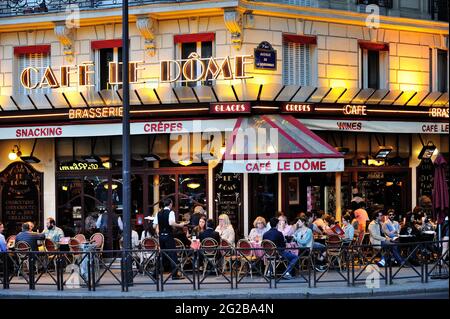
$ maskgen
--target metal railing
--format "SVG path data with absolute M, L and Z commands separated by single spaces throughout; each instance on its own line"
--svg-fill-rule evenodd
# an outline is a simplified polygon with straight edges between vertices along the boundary
M 77 9 L 82 10 L 89 10 L 107 8 L 117 8 L 122 6 L 122 0 L 4 0 L 0 2 L 0 16 L 6 16 L 25 15 L 63 12 Z M 135 6 L 159 3 L 172 3 L 200 1 L 201 0 L 129 0 L 129 6 Z
M 318 256 L 322 253 L 302 248 L 287 248 L 297 253 L 297 260 L 295 270 L 297 274 L 292 280 L 285 280 L 284 275 L 286 261 L 278 249 L 258 248 L 228 248 L 222 247 L 202 249 L 136 250 L 73 252 L 58 251 L 54 252 L 21 252 L 13 251 L 0 253 L 0 286 L 4 289 L 13 289 L 17 286 L 28 286 L 31 291 L 38 287 L 53 286 L 59 291 L 67 289 L 86 289 L 93 292 L 99 287 L 120 287 L 125 293 L 134 287 L 146 286 L 157 291 L 164 291 L 166 287 L 173 287 L 196 290 L 220 285 L 224 288 L 236 289 L 243 286 L 276 288 L 287 285 L 294 285 L 305 288 L 330 283 L 352 286 L 364 283 L 375 274 L 378 278 L 380 284 L 389 285 L 407 279 L 427 283 L 430 278 L 444 278 L 448 280 L 448 250 L 443 256 L 441 250 L 443 241 L 442 242 L 395 243 L 380 248 L 369 245 L 358 245 L 342 246 L 339 252 L 332 258 L 327 258 L 324 268 L 318 269 Z M 399 265 L 394 265 L 394 248 L 402 253 L 403 263 Z M 378 267 L 377 262 L 383 257 L 386 262 L 384 267 Z M 127 259 L 131 259 L 132 269 L 125 269 Z M 172 276 L 175 272 L 182 275 L 181 280 L 175 280 Z

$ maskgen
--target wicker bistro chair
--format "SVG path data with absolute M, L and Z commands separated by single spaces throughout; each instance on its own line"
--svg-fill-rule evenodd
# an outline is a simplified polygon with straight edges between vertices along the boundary
M 87 242 L 87 240 L 84 234 L 78 234 L 73 237 L 79 241 L 79 243 L 83 243 Z
M 211 238 L 205 238 L 201 243 L 201 249 L 203 252 L 203 277 L 205 277 L 206 272 L 208 268 L 208 265 L 211 264 L 214 268 L 214 270 L 216 274 L 216 276 L 218 276 L 217 261 L 217 256 L 218 252 L 217 247 L 218 249 L 219 245 L 215 239 Z
M 21 274 L 25 278 L 29 277 L 24 273 L 24 267 L 25 265 L 27 269 L 29 272 L 29 259 L 30 253 L 26 253 L 31 251 L 31 247 L 27 242 L 23 241 L 20 241 L 15 243 L 15 251 L 18 253 L 16 254 L 18 261 L 18 270 L 17 274 L 18 278 Z
M 328 262 L 330 268 L 332 268 L 335 264 L 337 262 L 339 268 L 342 272 L 343 257 L 342 254 L 342 246 L 343 244 L 341 238 L 337 235 L 329 235 L 326 241 L 326 245 Z
M 287 264 L 286 262 L 279 253 L 278 249 L 275 244 L 272 241 L 268 240 L 264 240 L 260 243 L 264 251 L 264 257 L 266 261 L 265 272 L 264 270 L 264 275 L 267 276 L 271 277 L 273 275 L 272 274 L 276 275 L 276 270 L 280 265 L 284 265 L 287 269 Z
M 157 250 L 159 250 L 159 243 L 157 239 L 151 237 L 147 238 L 146 238 L 141 241 L 141 245 L 142 249 L 147 251 L 142 252 L 141 257 L 141 265 L 143 269 L 144 270 L 148 268 L 149 267 L 154 270 L 157 264 Z
M 90 238 L 89 242 L 91 243 L 95 243 L 97 251 L 103 251 L 104 243 L 104 235 L 101 233 L 94 233 Z
M 76 238 L 71 238 L 69 241 L 69 249 L 71 253 L 72 251 L 72 264 L 80 266 L 79 265 L 81 261 L 83 256 L 82 252 L 83 252 L 80 241 Z
M 6 241 L 7 244 L 7 248 L 11 249 L 15 247 L 16 235 L 12 235 L 8 237 Z
M 253 278 L 252 275 L 252 263 L 256 261 L 258 258 L 255 254 L 252 248 L 250 241 L 246 239 L 242 239 L 238 241 L 237 245 L 239 256 L 240 266 L 238 274 L 239 279 L 244 265 L 247 265 L 250 273 L 251 278 Z
M 47 237 L 44 241 L 44 249 L 45 251 L 50 253 L 59 251 L 59 250 L 55 242 L 52 240 L 48 238 Z M 43 259 L 44 260 L 45 268 L 47 268 L 50 262 L 52 262 L 54 266 L 55 271 L 56 269 L 56 255 L 48 254 L 46 254 Z
M 220 253 L 222 256 L 222 273 L 224 273 L 227 267 L 227 265 L 229 266 L 228 270 L 232 271 L 233 263 L 237 256 L 235 256 L 233 246 L 230 242 L 225 239 L 221 239 L 220 244 L 220 249 L 221 247 Z
M 177 252 L 177 263 L 180 265 L 181 271 L 185 272 L 184 271 L 184 267 L 187 263 L 189 259 L 189 257 L 187 253 L 186 248 L 184 244 L 180 239 L 176 238 L 174 238 L 176 246 Z

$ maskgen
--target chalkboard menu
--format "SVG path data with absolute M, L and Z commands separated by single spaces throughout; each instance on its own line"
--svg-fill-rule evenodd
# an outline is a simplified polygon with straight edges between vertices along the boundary
M 431 159 L 424 159 L 423 158 L 416 171 L 417 173 L 417 193 L 418 197 L 425 195 L 431 198 L 434 180 L 434 167 L 433 163 Z
M 20 231 L 22 222 L 31 221 L 37 226 L 42 225 L 42 173 L 38 172 L 29 164 L 22 162 L 14 162 L 7 167 L 4 171 L 0 173 L 0 198 L 1 206 L 0 217 L 7 229 L 7 234 L 14 234 Z
M 222 214 L 226 214 L 229 216 L 231 223 L 236 231 L 242 234 L 243 231 L 241 223 L 242 199 L 241 184 L 242 174 L 232 173 L 222 173 L 222 169 L 220 167 L 215 174 L 215 190 L 214 201 L 216 217 Z

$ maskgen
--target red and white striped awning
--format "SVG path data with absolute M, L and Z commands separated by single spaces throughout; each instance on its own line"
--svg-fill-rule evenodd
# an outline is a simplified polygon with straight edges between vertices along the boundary
M 344 159 L 342 154 L 311 131 L 293 117 L 288 115 L 261 115 L 238 119 L 232 134 L 229 138 L 223 160 L 223 172 L 230 173 L 264 173 L 287 172 L 335 172 L 344 170 Z

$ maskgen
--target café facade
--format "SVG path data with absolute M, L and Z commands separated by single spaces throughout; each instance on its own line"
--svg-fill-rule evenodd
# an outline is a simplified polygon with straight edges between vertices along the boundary
M 248 233 L 256 216 L 270 217 L 283 210 L 292 219 L 301 211 L 323 210 L 339 217 L 355 197 L 362 197 L 370 205 L 379 204 L 395 208 L 400 215 L 412 209 L 421 195 L 431 195 L 433 172 L 432 161 L 438 153 L 449 156 L 448 91 L 448 25 L 442 22 L 381 16 L 378 28 L 365 26 L 365 14 L 307 8 L 281 3 L 277 9 L 265 2 L 235 2 L 199 1 L 192 3 L 134 6 L 130 10 L 130 77 L 132 184 L 132 224 L 142 229 L 145 217 L 155 214 L 163 197 L 173 197 L 179 218 L 200 204 L 216 222 L 219 214 L 228 213 L 240 237 Z M 0 218 L 10 232 L 24 221 L 32 220 L 42 229 L 45 217 L 55 217 L 58 224 L 75 232 L 84 231 L 86 217 L 106 209 L 122 209 L 122 175 L 121 119 L 122 115 L 121 64 L 122 50 L 120 8 L 113 7 L 80 11 L 78 24 L 71 24 L 61 15 L 52 11 L 31 15 L 0 16 Z

